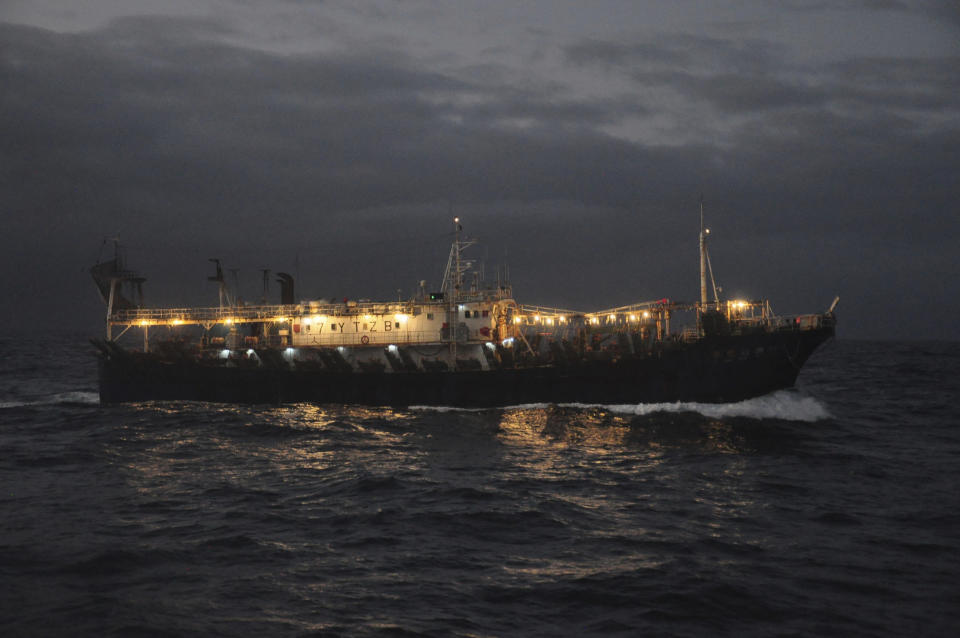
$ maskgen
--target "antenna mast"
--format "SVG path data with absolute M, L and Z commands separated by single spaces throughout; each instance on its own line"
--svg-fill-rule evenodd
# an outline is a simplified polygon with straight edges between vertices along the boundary
M 700 264 L 700 299 L 701 311 L 706 310 L 707 298 L 707 260 L 706 235 L 709 234 L 709 229 L 704 228 L 703 198 L 701 194 L 700 205 L 700 225 L 699 242 Z
M 707 289 L 707 279 L 708 271 L 716 309 L 719 309 L 720 302 L 719 297 L 719 292 L 714 277 L 710 258 L 707 247 L 707 237 L 710 233 L 710 229 L 705 227 L 704 222 L 703 197 L 701 194 L 700 205 L 700 230 L 699 237 L 700 259 L 700 304 L 699 313 L 706 312 L 708 304 Z

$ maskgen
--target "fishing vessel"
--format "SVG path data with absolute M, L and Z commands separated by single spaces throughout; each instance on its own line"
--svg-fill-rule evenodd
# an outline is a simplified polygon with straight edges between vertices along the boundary
M 219 260 L 215 260 L 219 300 L 217 307 L 145 308 L 142 295 L 143 277 L 128 269 L 118 242 L 113 257 L 90 269 L 106 307 L 106 337 L 92 340 L 98 355 L 100 399 L 103 404 L 155 400 L 184 400 L 255 403 L 310 402 L 402 407 L 422 405 L 482 408 L 537 403 L 622 404 L 687 401 L 719 403 L 743 400 L 793 386 L 803 365 L 816 348 L 835 334 L 837 298 L 826 312 L 793 316 L 775 315 L 768 300 L 721 300 L 712 273 L 702 209 L 699 239 L 700 300 L 691 304 L 663 299 L 588 311 L 524 305 L 515 300 L 509 282 L 485 283 L 466 252 L 476 241 L 465 237 L 459 217 L 454 219 L 454 234 L 441 286 L 431 291 L 423 281 L 411 299 L 395 301 L 295 300 L 293 276 L 278 272 L 281 304 L 248 305 L 238 301 L 227 284 Z M 679 325 L 678 318 L 689 317 L 689 325 Z M 714 299 L 708 300 L 708 278 Z

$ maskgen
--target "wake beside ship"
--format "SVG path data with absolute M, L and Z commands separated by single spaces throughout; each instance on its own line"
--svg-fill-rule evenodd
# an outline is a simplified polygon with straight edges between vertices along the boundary
M 510 283 L 486 284 L 464 253 L 476 240 L 464 239 L 459 218 L 454 219 L 455 234 L 440 290 L 428 291 L 425 281 L 411 300 L 390 302 L 308 300 L 295 302 L 293 277 L 280 272 L 281 304 L 244 305 L 236 300 L 227 286 L 219 260 L 212 280 L 220 286 L 218 307 L 148 308 L 142 304 L 143 277 L 127 268 L 118 243 L 113 258 L 90 269 L 106 306 L 106 337 L 92 340 L 98 353 L 100 401 L 106 403 L 158 400 L 188 400 L 255 403 L 310 402 L 402 407 L 427 406 L 487 407 L 539 403 L 628 404 L 686 401 L 720 403 L 744 400 L 793 386 L 803 365 L 818 346 L 835 334 L 837 298 L 827 312 L 794 316 L 775 316 L 768 301 L 720 300 L 712 274 L 701 210 L 700 249 L 700 302 L 684 303 L 663 299 L 607 309 L 584 311 L 523 305 L 514 300 Z M 150 330 L 159 327 L 169 328 L 174 338 L 151 342 Z M 137 347 L 119 344 L 131 330 L 143 337 Z M 670 331 L 681 316 L 690 316 L 692 326 Z M 714 299 L 708 302 L 708 272 Z

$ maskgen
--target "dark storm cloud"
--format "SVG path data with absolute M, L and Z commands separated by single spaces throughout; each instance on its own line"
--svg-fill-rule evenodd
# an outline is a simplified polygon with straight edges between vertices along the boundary
M 721 164 L 706 174 L 722 179 L 755 202 L 772 201 L 779 193 L 781 216 L 764 219 L 763 206 L 749 206 L 742 213 L 745 231 L 773 226 L 799 229 L 813 222 L 823 230 L 858 229 L 862 232 L 900 232 L 908 226 L 914 238 L 933 239 L 946 228 L 956 228 L 955 221 L 935 215 L 914 215 L 913 210 L 946 210 L 957 189 L 948 187 L 950 166 L 956 167 L 960 116 L 959 57 L 924 59 L 861 58 L 819 65 L 783 63 L 780 48 L 759 42 L 730 44 L 715 38 L 655 38 L 653 43 L 625 44 L 582 42 L 566 49 L 567 60 L 578 65 L 595 65 L 633 80 L 639 90 L 658 89 L 677 95 L 677 104 L 690 103 L 706 106 L 713 126 L 727 116 L 731 132 L 725 151 L 707 149 Z M 828 212 L 837 202 L 858 201 L 841 216 Z M 695 57 L 713 60 L 710 64 L 693 64 Z
M 956 221 L 935 215 L 915 215 L 916 210 L 948 210 L 957 190 L 949 186 L 949 166 L 956 167 L 960 112 L 958 100 L 960 58 L 913 59 L 861 58 L 816 66 L 810 64 L 787 67 L 768 63 L 761 59 L 746 60 L 735 47 L 717 46 L 713 58 L 725 60 L 724 71 L 711 72 L 698 65 L 696 75 L 687 70 L 691 63 L 678 55 L 650 55 L 650 47 L 621 46 L 616 70 L 645 90 L 653 87 L 675 94 L 680 101 L 708 107 L 715 127 L 718 114 L 731 119 L 726 157 L 736 158 L 736 166 L 726 165 L 708 173 L 724 179 L 755 202 L 770 201 L 780 193 L 782 214 L 775 220 L 763 219 L 762 206 L 750 206 L 743 212 L 744 229 L 777 226 L 805 227 L 815 220 L 819 229 L 859 229 L 868 232 L 900 232 L 907 226 L 916 240 L 934 240 L 946 228 L 956 228 Z M 609 67 L 611 55 L 586 55 L 575 46 L 577 62 Z M 707 55 L 717 42 L 711 38 L 690 41 L 697 56 Z M 840 202 L 858 202 L 838 216 L 827 212 Z M 777 76 L 766 69 L 780 67 Z M 594 52 L 594 43 L 586 43 L 587 50 Z M 762 45 L 757 50 L 775 51 Z
M 715 165 L 718 150 L 693 146 L 651 147 L 614 139 L 598 127 L 649 114 L 649 108 L 628 98 L 572 100 L 555 91 L 539 91 L 421 70 L 400 56 L 280 56 L 209 42 L 216 29 L 205 22 L 139 19 L 118 21 L 95 34 L 65 35 L 15 27 L 4 29 L 4 83 L 12 88 L 3 104 L 8 175 L 15 176 L 28 206 L 53 199 L 62 208 L 87 209 L 83 200 L 139 211 L 160 226 L 201 213 L 206 224 L 249 219 L 277 209 L 288 215 L 442 200 L 469 202 L 560 199 L 627 207 L 691 182 L 748 181 L 742 176 L 769 163 L 767 155 L 783 141 L 796 145 L 790 155 L 795 165 L 819 165 L 837 150 L 805 140 L 842 140 L 845 147 L 903 148 L 927 143 L 898 132 L 915 124 L 882 113 L 892 107 L 947 108 L 952 105 L 951 60 L 895 64 L 867 59 L 839 65 L 814 82 L 807 73 L 794 81 L 760 73 L 770 63 L 749 52 L 774 49 L 761 43 L 735 45 L 708 38 L 676 38 L 698 57 L 711 56 L 727 68 L 744 68 L 741 73 L 694 74 L 666 67 L 686 64 L 676 46 L 631 48 L 629 54 L 653 57 L 660 70 L 630 74 L 645 86 L 657 85 L 729 115 L 783 109 L 777 119 L 753 121 L 736 134 L 739 156 L 756 159 L 739 167 Z M 861 110 L 855 119 L 821 111 L 824 104 L 842 102 Z M 598 58 L 579 52 L 579 62 Z
M 354 56 L 278 56 L 205 41 L 207 23 L 178 20 L 121 20 L 94 34 L 64 35 L 11 26 L 4 28 L 3 80 L 11 89 L 2 106 L 7 176 L 18 183 L 19 224 L 34 225 L 29 208 L 49 207 L 74 211 L 96 223 L 111 214 L 102 208 L 131 209 L 147 228 L 165 229 L 174 224 L 245 222 L 267 213 L 295 217 L 309 211 L 326 214 L 345 209 L 452 199 L 460 201 L 535 200 L 554 197 L 623 204 L 628 193 L 604 165 L 627 170 L 647 160 L 628 145 L 592 131 L 592 126 L 617 120 L 624 105 L 613 100 L 573 101 L 519 87 L 488 86 L 405 66 L 401 56 L 389 59 Z M 560 158 L 579 157 L 572 164 Z

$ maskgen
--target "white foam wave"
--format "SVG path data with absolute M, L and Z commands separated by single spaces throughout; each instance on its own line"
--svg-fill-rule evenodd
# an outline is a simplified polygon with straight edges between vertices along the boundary
M 98 392 L 90 392 L 76 391 L 74 392 L 67 392 L 33 398 L 29 400 L 18 401 L 0 402 L 0 409 L 9 408 L 28 407 L 69 404 L 95 405 L 99 405 L 100 401 Z
M 831 416 L 825 405 L 812 397 L 799 395 L 789 391 L 782 391 L 760 397 L 733 403 L 718 404 L 691 402 L 658 403 L 631 405 L 600 405 L 562 404 L 570 407 L 593 408 L 601 408 L 614 413 L 641 416 L 661 412 L 694 412 L 710 418 L 743 417 L 757 419 L 774 419 L 811 422 L 825 419 Z
M 743 417 L 757 419 L 773 419 L 812 422 L 832 417 L 825 405 L 813 397 L 803 396 L 791 391 L 782 391 L 760 397 L 733 403 L 718 404 L 691 402 L 604 405 L 600 404 L 562 403 L 555 405 L 562 407 L 581 409 L 602 409 L 612 413 L 642 416 L 662 412 L 693 412 L 711 418 Z M 410 410 L 443 412 L 480 412 L 491 408 L 461 408 L 449 406 L 421 406 L 409 406 Z M 543 409 L 553 404 L 545 403 L 532 403 L 492 408 L 498 410 Z

